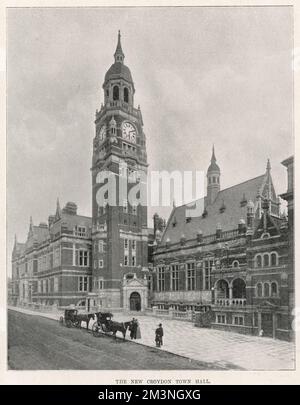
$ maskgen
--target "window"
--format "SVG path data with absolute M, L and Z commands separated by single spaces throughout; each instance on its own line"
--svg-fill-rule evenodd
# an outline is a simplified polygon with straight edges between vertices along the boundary
M 38 284 L 38 291 L 40 294 L 42 289 L 41 286 L 41 282 L 39 279 Z
M 79 261 L 78 265 L 81 267 L 87 267 L 88 265 L 88 251 L 86 250 L 79 250 L 78 253 L 79 257 Z
M 54 262 L 53 267 L 56 267 L 60 265 L 60 247 L 58 247 L 54 249 L 54 260 L 53 258 Z
M 131 243 L 132 250 L 136 250 L 136 241 L 134 240 L 132 240 Z
M 137 215 L 137 207 L 138 206 L 134 205 L 132 207 L 132 213 L 133 215 Z
M 104 285 L 104 283 L 103 279 L 99 279 L 98 282 L 98 289 L 103 289 Z
M 271 254 L 271 266 L 277 266 L 278 264 L 277 255 L 278 254 L 274 252 L 272 253 Z
M 119 100 L 119 88 L 118 86 L 114 86 L 113 89 L 113 99 L 114 101 Z
M 124 200 L 123 203 L 123 211 L 124 213 L 128 213 L 128 204 L 127 200 Z
M 132 261 L 132 266 L 135 266 L 136 264 L 136 259 L 135 255 L 132 255 L 131 259 Z
M 271 295 L 272 297 L 276 297 L 278 294 L 278 287 L 276 282 L 272 282 L 271 285 Z
M 76 225 L 74 229 L 74 232 L 75 236 L 83 237 L 86 236 L 86 227 L 84 226 L 78 226 Z
M 99 268 L 103 268 L 103 261 L 101 258 L 99 261 Z
M 128 266 L 128 254 L 125 254 L 124 257 L 124 266 Z
M 269 297 L 270 293 L 270 287 L 268 283 L 264 283 L 264 297 Z
M 256 296 L 258 297 L 262 297 L 262 284 L 260 283 L 258 283 L 256 287 Z
M 256 259 L 255 263 L 256 267 L 262 267 L 262 259 L 261 255 L 257 255 L 256 258 Z
M 269 254 L 264 254 L 263 259 L 263 265 L 264 267 L 268 267 L 269 265 Z
M 83 292 L 87 292 L 88 290 L 88 276 L 79 276 L 79 291 Z
M 164 266 L 160 266 L 159 268 L 158 266 L 158 291 L 165 291 L 165 270 Z
M 195 290 L 196 285 L 195 268 L 195 264 L 193 263 L 187 263 L 187 290 L 192 291 L 190 290 Z
M 239 261 L 238 260 L 234 260 L 232 264 L 232 267 L 235 268 L 239 268 L 240 266 Z
M 124 239 L 124 249 L 127 250 L 129 246 L 129 240 L 128 239 Z
M 179 265 L 175 264 L 176 265 L 171 265 L 171 290 L 174 291 L 178 291 L 179 289 Z
M 129 99 L 129 94 L 128 89 L 126 86 L 124 89 L 124 102 L 128 103 Z
M 213 264 L 213 259 L 207 259 L 205 260 L 204 261 L 204 265 L 203 284 L 203 289 L 206 290 L 210 290 L 211 286 L 211 272 Z
M 98 243 L 98 249 L 99 253 L 103 253 L 104 251 L 104 242 L 103 240 L 99 240 Z
M 217 314 L 217 323 L 221 324 L 225 324 L 226 322 L 226 316 L 222 314 Z
M 238 325 L 240 326 L 244 325 L 244 317 L 239 315 L 235 315 L 234 317 L 233 315 L 233 323 L 234 325 Z

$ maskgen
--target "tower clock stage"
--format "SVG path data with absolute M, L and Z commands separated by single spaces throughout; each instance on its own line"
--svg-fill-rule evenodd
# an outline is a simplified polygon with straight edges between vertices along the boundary
M 120 308 L 129 309 L 135 307 L 135 310 L 142 310 L 148 306 L 148 284 L 149 280 L 148 261 L 148 245 L 147 206 L 143 204 L 132 204 L 128 196 L 133 187 L 137 186 L 142 175 L 147 175 L 147 166 L 146 139 L 143 129 L 143 120 L 140 108 L 135 108 L 134 103 L 135 89 L 130 70 L 124 63 L 124 55 L 121 44 L 121 36 L 119 31 L 117 46 L 114 55 L 114 62 L 105 75 L 103 90 L 104 101 L 100 109 L 96 111 L 95 128 L 95 137 L 93 141 L 92 176 L 92 205 L 93 283 L 92 291 L 90 297 L 94 304 L 103 308 Z M 105 185 L 105 173 L 111 173 L 115 178 L 116 204 L 108 204 L 104 196 L 99 202 L 99 189 Z M 120 182 L 124 180 L 125 174 L 127 194 L 120 194 Z

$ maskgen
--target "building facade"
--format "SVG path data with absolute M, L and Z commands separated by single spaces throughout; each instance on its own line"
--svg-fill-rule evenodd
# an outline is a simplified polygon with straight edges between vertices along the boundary
M 289 179 L 289 192 L 281 197 L 289 199 L 289 220 L 280 214 L 279 203 L 272 180 L 270 162 L 268 161 L 266 172 L 262 175 L 221 191 L 220 182 L 221 173 L 213 150 L 211 162 L 207 172 L 207 195 L 202 202 L 203 210 L 202 215 L 195 217 L 186 216 L 188 206 L 174 207 L 163 234 L 158 238 L 156 248 L 153 255 L 154 261 L 153 304 L 159 308 L 180 311 L 195 311 L 198 325 L 250 334 L 263 335 L 289 340 L 292 335 L 292 319 L 294 274 L 293 267 L 293 254 L 290 247 L 291 241 L 290 233 L 293 226 L 290 221 L 293 217 L 292 208 L 292 181 Z M 293 171 L 289 162 L 288 170 L 290 178 Z
M 63 306 L 72 304 L 77 305 L 85 305 L 86 294 L 92 289 L 92 252 L 91 233 L 92 223 L 91 218 L 77 215 L 77 205 L 69 201 L 62 210 L 58 201 L 55 215 L 49 215 L 48 223 L 41 223 L 35 227 L 31 218 L 26 243 L 19 243 L 16 237 L 12 257 L 12 294 L 9 299 L 12 304 L 32 306 L 48 305 Z
M 280 213 L 280 201 L 273 184 L 269 160 L 263 174 L 228 188 L 221 190 L 221 171 L 213 148 L 211 161 L 207 171 L 207 192 L 204 198 L 194 203 L 173 208 L 167 223 L 155 213 L 152 230 L 147 228 L 146 179 L 148 165 L 141 109 L 134 104 L 135 87 L 130 70 L 125 64 L 119 32 L 114 62 L 105 74 L 103 85 L 103 102 L 100 109 L 96 111 L 91 171 L 92 183 L 92 218 L 78 215 L 76 203 L 68 202 L 62 210 L 58 200 L 55 215 L 49 215 L 48 222 L 35 226 L 31 218 L 26 243 L 19 243 L 16 237 L 12 257 L 12 279 L 10 284 L 9 301 L 12 305 L 47 306 L 83 305 L 88 309 L 92 307 L 141 311 L 151 307 L 166 310 L 192 313 L 198 325 L 250 334 L 263 335 L 284 339 L 292 339 L 292 313 L 294 306 L 293 156 L 282 162 L 288 173 L 288 190 L 280 197 L 288 202 L 288 218 Z M 203 210 L 194 217 L 191 213 L 195 206 Z

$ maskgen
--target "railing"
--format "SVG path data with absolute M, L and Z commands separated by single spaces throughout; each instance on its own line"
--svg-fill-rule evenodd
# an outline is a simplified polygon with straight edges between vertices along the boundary
M 184 319 L 189 319 L 189 314 L 190 316 L 189 312 L 185 311 L 173 311 L 173 316 L 171 317 L 175 318 Z
M 156 315 L 170 316 L 169 315 L 169 310 L 167 309 L 158 309 L 158 307 L 155 311 Z
M 226 298 L 217 298 L 215 301 L 215 305 L 222 306 L 245 306 L 246 304 L 246 299 L 244 298 L 234 298 L 230 299 Z
M 105 104 L 96 114 L 97 114 L 97 116 L 103 113 L 105 110 L 113 108 L 121 108 L 125 110 L 125 111 L 134 115 L 138 117 L 140 113 L 140 111 L 127 103 L 124 102 L 120 100 L 115 100 L 117 101 L 110 101 Z

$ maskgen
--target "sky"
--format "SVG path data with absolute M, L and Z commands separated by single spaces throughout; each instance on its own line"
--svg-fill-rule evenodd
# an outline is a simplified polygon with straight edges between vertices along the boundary
M 225 188 L 264 173 L 268 157 L 271 161 L 273 179 L 277 193 L 285 193 L 287 186 L 287 175 L 281 161 L 294 153 L 293 142 L 292 8 L 288 7 L 206 7 L 129 8 L 10 8 L 7 12 L 7 248 L 9 260 L 15 233 L 20 243 L 26 240 L 31 214 L 35 225 L 47 221 L 48 216 L 54 213 L 58 196 L 63 207 L 67 201 L 77 202 L 79 214 L 91 216 L 91 176 L 92 140 L 95 134 L 94 122 L 95 112 L 104 100 L 102 86 L 105 74 L 112 63 L 117 41 L 117 31 L 121 30 L 125 64 L 130 68 L 135 86 L 135 104 L 141 106 L 147 143 L 149 170 L 208 170 L 213 143 L 221 173 L 221 188 Z M 155 209 L 148 209 L 148 226 L 152 226 L 151 218 L 155 210 L 167 218 L 170 208 Z

